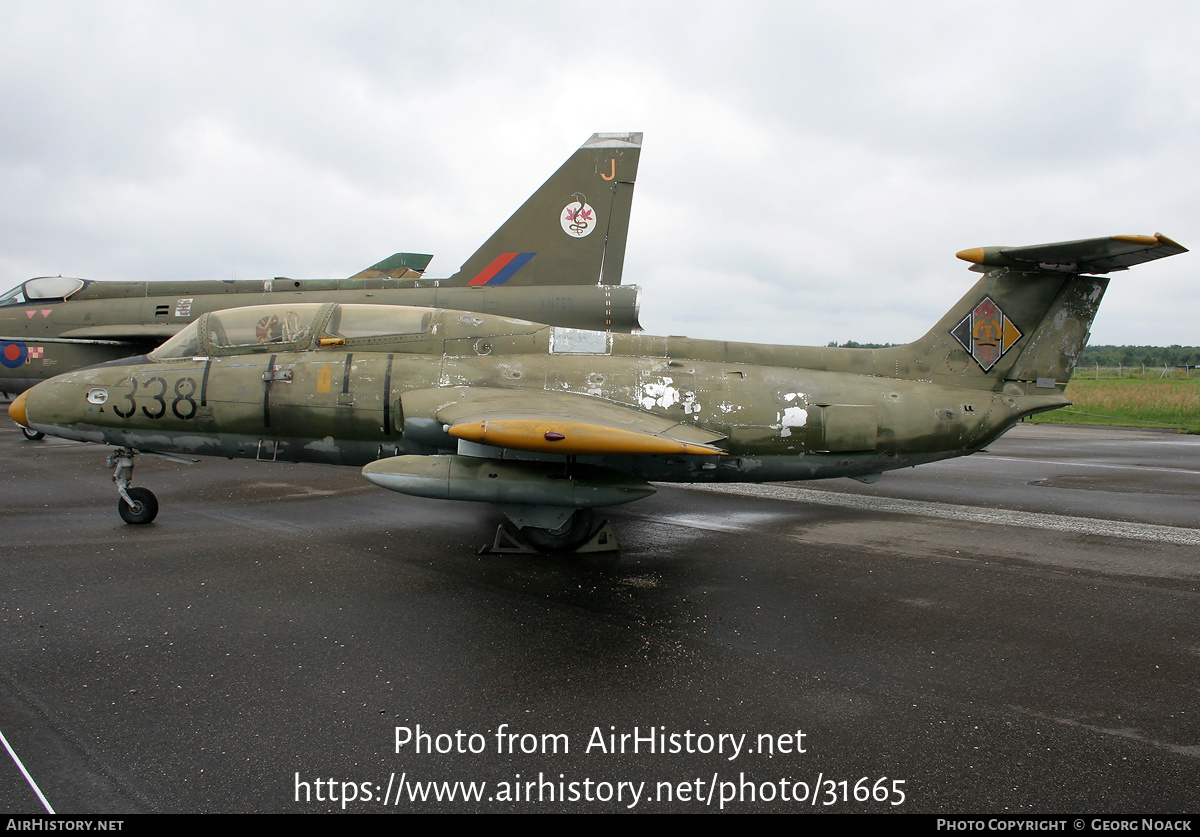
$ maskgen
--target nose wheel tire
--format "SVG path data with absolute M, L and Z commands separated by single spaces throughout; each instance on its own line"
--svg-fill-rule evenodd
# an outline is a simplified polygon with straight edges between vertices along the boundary
M 44 438 L 45 434 L 39 431 L 34 431 L 22 426 L 21 431 L 26 439 L 32 441 L 40 440 Z
M 126 523 L 138 525 L 152 522 L 157 515 L 159 508 L 157 498 L 149 489 L 139 488 L 128 488 L 127 493 L 133 504 L 127 503 L 124 497 L 119 498 L 118 509 L 121 517 Z

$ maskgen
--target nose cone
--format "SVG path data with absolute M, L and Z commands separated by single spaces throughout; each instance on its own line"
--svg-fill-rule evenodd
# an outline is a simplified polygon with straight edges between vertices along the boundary
M 10 418 L 21 426 L 28 427 L 26 415 L 26 409 L 27 393 L 22 393 L 11 403 L 8 410 Z

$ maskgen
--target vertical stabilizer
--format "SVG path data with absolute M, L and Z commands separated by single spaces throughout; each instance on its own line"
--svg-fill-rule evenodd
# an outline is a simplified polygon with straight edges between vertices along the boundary
M 639 133 L 596 133 L 585 143 L 448 279 L 440 281 L 441 285 L 497 286 L 508 285 L 620 284 L 629 225 L 632 197 L 643 136 Z
M 880 351 L 876 359 L 895 365 L 899 375 L 995 391 L 1014 383 L 1028 393 L 1063 391 L 1087 343 L 1091 326 L 1110 279 L 1102 274 L 1188 251 L 1168 238 L 1157 234 L 1153 236 L 1118 236 L 1016 248 L 978 248 L 959 252 L 958 257 L 975 264 L 972 269 L 985 275 L 924 337 L 913 343 Z

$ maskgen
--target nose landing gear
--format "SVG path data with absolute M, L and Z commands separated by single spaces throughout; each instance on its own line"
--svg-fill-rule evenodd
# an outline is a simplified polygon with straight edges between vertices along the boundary
M 116 484 L 119 495 L 118 510 L 121 517 L 126 523 L 138 525 L 152 522 L 157 515 L 159 508 L 157 497 L 148 489 L 137 487 L 130 487 L 134 464 L 134 458 L 137 452 L 131 448 L 123 448 L 108 457 L 107 466 L 114 469 L 113 480 Z

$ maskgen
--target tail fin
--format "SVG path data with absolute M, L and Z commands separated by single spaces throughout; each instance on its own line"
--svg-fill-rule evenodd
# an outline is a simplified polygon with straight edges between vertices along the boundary
M 1029 393 L 1063 391 L 1087 342 L 1092 323 L 1108 283 L 1107 277 L 1083 274 L 1103 274 L 1188 250 L 1158 233 L 1154 236 L 1118 236 L 1015 248 L 978 248 L 957 253 L 959 258 L 973 263 L 972 269 L 986 274 L 924 337 L 912 344 L 881 351 L 892 355 L 901 375 L 987 390 L 999 390 L 1014 383 Z
M 425 254 L 397 253 L 348 278 L 352 279 L 373 279 L 377 278 L 410 279 L 420 278 L 432 259 L 431 255 Z
M 452 277 L 439 283 L 444 286 L 565 284 L 620 285 L 629 224 L 632 195 L 641 148 L 642 133 L 595 133 L 472 255 Z

